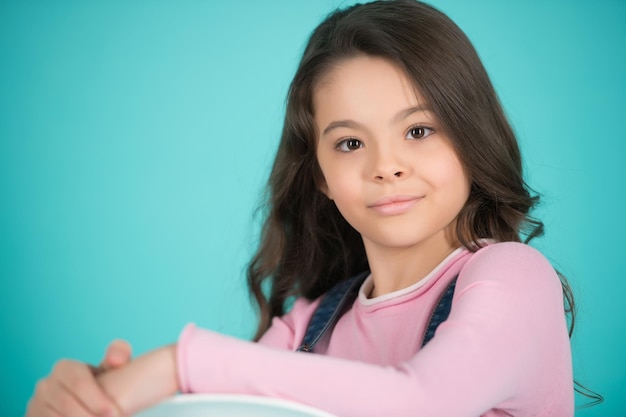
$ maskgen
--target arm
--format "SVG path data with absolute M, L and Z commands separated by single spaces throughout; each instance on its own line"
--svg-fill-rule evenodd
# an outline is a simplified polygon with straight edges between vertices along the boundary
M 275 317 L 270 328 L 266 331 L 258 342 L 259 344 L 278 349 L 293 351 L 298 348 L 305 335 L 306 328 L 310 318 L 319 304 L 320 300 L 310 301 L 303 298 L 299 298 L 295 302 L 290 312 L 282 317 Z
M 154 405 L 179 391 L 179 379 L 177 375 L 176 345 L 171 345 L 150 352 L 136 359 L 133 363 L 121 369 L 108 372 L 99 376 L 98 380 L 104 392 L 115 401 L 122 415 L 131 415 L 136 412 Z M 296 301 L 294 309 L 298 314 L 288 316 L 283 319 L 275 319 L 271 328 L 264 335 L 258 343 L 280 349 L 293 350 L 292 345 L 297 342 L 300 333 L 297 329 L 302 327 L 303 323 L 294 322 L 293 317 L 309 316 L 317 305 L 317 301 L 312 303 L 302 299 Z
M 104 390 L 117 404 L 123 415 L 131 415 L 136 412 L 156 404 L 162 400 L 175 394 L 179 390 L 176 371 L 176 345 L 171 345 L 152 351 L 140 357 L 125 367 L 105 373 L 98 377 L 98 381 Z
M 379 366 L 330 357 L 290 352 L 282 349 L 292 347 L 289 324 L 279 323 L 288 342 L 260 346 L 189 326 L 179 340 L 178 363 L 182 392 L 227 392 L 255 394 L 284 398 L 312 405 L 342 416 L 405 416 L 412 415 L 445 416 L 477 416 L 492 408 L 538 407 L 533 402 L 538 393 L 545 405 L 553 400 L 566 405 L 553 409 L 556 415 L 570 415 L 571 371 L 569 344 L 564 317 L 560 282 L 552 267 L 537 251 L 524 245 L 511 243 L 494 245 L 479 251 L 464 267 L 458 282 L 450 317 L 438 330 L 434 339 L 407 362 L 392 366 Z
M 145 369 L 148 362 L 156 361 L 160 366 L 167 367 L 172 364 L 174 346 L 170 346 L 159 353 L 154 352 L 138 359 L 138 364 L 123 372 L 110 372 L 103 376 L 103 372 L 123 367 L 129 364 L 131 359 L 131 347 L 126 341 L 116 340 L 108 346 L 102 363 L 97 368 L 81 362 L 68 360 L 59 360 L 49 375 L 38 382 L 34 392 L 28 403 L 25 417 L 116 417 L 128 414 L 129 410 L 144 408 L 176 392 L 179 386 L 165 386 L 177 379 L 171 375 L 164 375 L 164 380 L 150 379 L 147 383 L 163 382 L 150 391 L 142 379 L 149 378 L 153 369 Z M 296 328 L 302 326 L 287 318 L 285 320 L 277 319 L 259 343 L 283 349 L 291 349 L 291 344 L 297 339 Z M 318 304 L 299 299 L 293 309 L 307 315 Z M 134 391 L 136 386 L 141 387 L 137 398 L 127 396 Z M 117 401 L 124 412 L 118 408 Z
M 104 359 L 98 368 L 77 361 L 63 360 L 56 363 L 51 374 L 38 382 L 33 396 L 29 401 L 25 417 L 44 417 L 48 416 L 79 417 L 117 417 L 121 414 L 114 401 L 107 396 L 95 379 L 97 375 L 108 370 L 124 366 L 130 362 L 131 356 L 131 347 L 126 341 L 115 340 L 109 345 L 106 351 Z

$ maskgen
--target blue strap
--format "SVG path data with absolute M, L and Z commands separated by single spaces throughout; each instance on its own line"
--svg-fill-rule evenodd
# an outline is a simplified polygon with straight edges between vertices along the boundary
M 370 272 L 366 271 L 337 284 L 328 291 L 323 298 L 314 313 L 310 321 L 301 345 L 297 350 L 303 352 L 312 352 L 315 346 L 326 332 L 334 326 L 344 312 L 356 299 L 359 290 L 363 282 Z M 442 295 L 435 307 L 431 316 L 422 341 L 422 347 L 432 339 L 438 326 L 448 318 L 450 311 L 457 278 L 456 276 L 450 283 Z
M 325 333 L 332 327 L 333 327 L 343 313 L 348 304 L 352 304 L 356 298 L 359 289 L 370 271 L 366 271 L 340 282 L 333 287 L 326 293 L 315 311 L 307 328 L 302 344 L 296 351 L 310 352 Z
M 447 319 L 451 309 L 452 301 L 458 276 L 455 276 L 442 295 L 435 308 L 431 316 L 422 341 L 422 348 L 435 336 L 435 332 L 439 325 Z

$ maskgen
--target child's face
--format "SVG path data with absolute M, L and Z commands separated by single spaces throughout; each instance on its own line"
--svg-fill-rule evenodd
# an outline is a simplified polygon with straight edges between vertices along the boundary
M 440 130 L 440 125 L 403 71 L 387 61 L 380 58 L 361 56 L 343 61 L 323 78 L 314 92 L 315 118 L 319 134 L 317 156 L 325 181 L 322 190 L 336 205 L 344 217 L 362 236 L 368 253 L 372 246 L 402 248 L 437 245 L 452 249 L 458 245 L 455 233 L 455 219 L 469 196 L 469 181 L 449 140 Z

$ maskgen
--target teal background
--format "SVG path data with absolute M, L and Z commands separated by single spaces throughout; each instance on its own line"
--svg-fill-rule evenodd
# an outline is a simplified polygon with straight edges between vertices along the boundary
M 255 319 L 244 286 L 244 269 L 258 238 L 259 217 L 254 215 L 278 140 L 286 92 L 308 34 L 332 8 L 348 3 L 339 0 L 257 2 L 163 1 L 106 2 L 62 1 L 0 1 L 0 359 L 0 416 L 20 416 L 37 380 L 48 373 L 56 360 L 65 357 L 98 363 L 109 340 L 125 337 L 138 354 L 174 340 L 187 321 L 240 337 L 251 337 Z M 624 216 L 626 73 L 626 1 L 533 1 L 523 2 L 436 0 L 434 4 L 452 17 L 473 40 L 490 74 L 521 141 L 530 184 L 544 197 L 537 215 L 545 221 L 548 235 L 535 243 L 570 279 L 577 296 L 580 314 L 573 342 L 576 378 L 606 397 L 605 404 L 577 412 L 578 416 L 626 416 L 626 342 L 624 301 L 626 266 L 622 242 L 626 230 Z

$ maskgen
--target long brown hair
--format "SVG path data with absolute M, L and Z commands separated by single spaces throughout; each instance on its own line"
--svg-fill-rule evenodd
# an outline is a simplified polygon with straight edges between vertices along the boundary
M 516 138 L 478 54 L 462 30 L 444 14 L 430 6 L 413 0 L 391 0 L 355 5 L 332 13 L 316 28 L 310 38 L 289 90 L 282 136 L 270 177 L 266 198 L 266 216 L 259 247 L 248 268 L 248 286 L 259 307 L 260 319 L 256 340 L 266 331 L 273 317 L 283 315 L 286 299 L 295 296 L 313 299 L 321 295 L 337 282 L 367 269 L 367 261 L 361 237 L 340 214 L 334 204 L 319 189 L 322 177 L 316 158 L 316 129 L 314 121 L 313 92 L 320 79 L 339 63 L 352 57 L 366 55 L 387 59 L 405 71 L 438 119 L 454 147 L 471 181 L 470 195 L 457 220 L 457 235 L 462 245 L 472 251 L 479 250 L 482 237 L 502 241 L 528 241 L 543 234 L 543 223 L 529 215 L 539 199 L 524 181 L 520 151 Z M 560 274 L 567 313 L 570 319 L 570 337 L 575 323 L 574 299 L 567 280 Z

